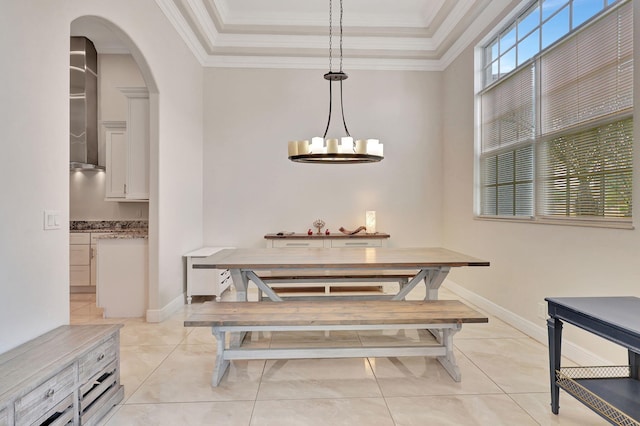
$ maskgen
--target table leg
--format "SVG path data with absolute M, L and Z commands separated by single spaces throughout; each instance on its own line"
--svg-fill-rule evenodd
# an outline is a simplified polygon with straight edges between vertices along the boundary
M 415 276 L 404 286 L 401 289 L 396 295 L 392 297 L 392 300 L 404 300 L 410 291 L 422 280 L 427 276 L 429 269 L 423 269 L 418 272 L 419 273 Z
M 267 285 L 263 282 L 261 278 L 256 275 L 252 270 L 245 272 L 247 278 L 254 282 L 259 289 L 263 292 L 273 301 L 282 301 L 282 299 Z M 259 301 L 261 297 L 259 293 Z
M 562 326 L 562 321 L 553 317 L 547 318 L 549 350 L 549 365 L 551 397 L 551 409 L 554 414 L 558 414 L 559 410 L 559 387 L 556 381 L 556 371 L 560 370 L 561 356 Z
M 630 368 L 630 377 L 635 379 L 638 380 L 640 379 L 639 368 L 640 370 L 640 354 L 634 352 L 630 350 L 628 352 L 628 356 Z
M 248 299 L 247 295 L 248 281 L 247 275 L 239 269 L 230 269 L 230 273 L 232 278 L 233 285 L 236 291 L 236 301 L 247 301 Z
M 426 289 L 425 300 L 438 300 L 438 291 L 440 287 L 444 281 L 450 270 L 450 267 L 440 267 L 436 269 L 431 269 L 425 278 L 424 281 Z

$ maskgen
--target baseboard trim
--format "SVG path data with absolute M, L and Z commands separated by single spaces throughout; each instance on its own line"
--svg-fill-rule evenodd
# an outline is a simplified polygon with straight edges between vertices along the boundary
M 158 323 L 163 321 L 170 317 L 174 313 L 178 311 L 185 303 L 185 296 L 182 292 L 180 295 L 175 298 L 161 309 L 148 309 L 146 312 L 146 321 L 150 323 Z
M 548 338 L 546 324 L 542 326 L 532 322 L 524 318 L 465 288 L 450 280 L 446 280 L 442 286 L 481 309 L 503 321 L 544 345 L 548 347 Z M 563 339 L 562 346 L 562 355 L 579 365 L 611 365 L 611 362 L 593 353 L 570 341 Z

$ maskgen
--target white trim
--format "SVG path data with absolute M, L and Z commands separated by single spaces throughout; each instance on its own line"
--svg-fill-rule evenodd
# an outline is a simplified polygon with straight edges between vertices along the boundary
M 548 342 L 547 327 L 539 325 L 528 320 L 461 286 L 450 280 L 446 280 L 443 286 L 445 288 L 490 314 L 503 321 L 537 341 L 548 347 Z M 589 351 L 570 341 L 563 339 L 562 346 L 562 352 L 563 356 L 571 360 L 579 365 L 612 365 L 612 362 L 601 357 Z
M 117 121 L 105 120 L 100 122 L 101 125 L 106 129 L 126 129 L 126 121 Z
M 319 49 L 326 50 L 328 46 L 328 38 L 324 35 L 295 35 L 273 34 L 236 34 L 224 33 L 218 35 L 215 47 L 263 48 L 294 49 Z M 409 37 L 385 37 L 363 36 L 351 36 L 344 39 L 343 45 L 345 49 L 359 49 L 365 51 L 387 50 L 398 51 L 411 51 L 430 52 L 438 47 L 433 38 Z M 338 46 L 333 46 L 336 55 Z
M 187 2 L 191 8 L 194 12 L 195 18 L 201 27 L 211 46 L 215 46 L 219 34 L 213 22 L 209 17 L 208 13 L 204 5 L 202 0 L 187 0 Z
M 203 65 L 207 67 L 232 68 L 265 68 L 288 69 L 313 69 L 326 70 L 328 65 L 327 58 L 295 57 L 277 56 L 272 57 L 264 56 L 247 56 L 225 55 L 208 56 Z M 420 60 L 404 59 L 370 58 L 344 58 L 344 67 L 345 71 L 354 70 L 382 70 L 415 71 L 442 71 L 439 61 L 422 59 Z
M 162 322 L 170 317 L 174 313 L 181 309 L 185 303 L 185 297 L 184 293 L 182 293 L 179 295 L 161 309 L 148 309 L 146 312 L 146 321 L 150 323 L 158 323 Z
M 193 32 L 189 25 L 175 5 L 175 3 L 171 0 L 156 0 L 156 2 L 165 15 L 180 35 L 185 43 L 192 52 L 198 61 L 202 64 L 208 56 L 197 37 Z

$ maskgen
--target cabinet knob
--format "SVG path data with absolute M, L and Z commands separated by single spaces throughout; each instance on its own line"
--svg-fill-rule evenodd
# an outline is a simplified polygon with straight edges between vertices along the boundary
M 54 389 L 50 389 L 46 392 L 45 396 L 46 398 L 50 398 L 54 396 L 55 391 Z
M 98 356 L 97 361 L 101 361 L 105 358 L 105 354 L 103 353 L 102 353 Z

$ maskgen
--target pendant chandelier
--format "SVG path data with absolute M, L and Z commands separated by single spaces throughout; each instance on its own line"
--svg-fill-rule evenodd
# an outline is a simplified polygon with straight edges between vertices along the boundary
M 376 139 L 361 139 L 354 141 L 348 130 L 344 114 L 342 90 L 342 84 L 349 76 L 342 71 L 343 55 L 343 28 L 342 24 L 343 16 L 343 9 L 342 0 L 340 0 L 340 31 L 339 36 L 340 58 L 339 71 L 334 72 L 332 66 L 332 0 L 329 0 L 329 71 L 323 75 L 329 83 L 329 116 L 323 137 L 313 137 L 310 144 L 308 140 L 290 141 L 288 145 L 288 157 L 291 161 L 305 163 L 350 164 L 380 162 L 383 158 L 383 145 Z M 332 87 L 334 82 L 339 82 L 340 98 L 340 105 L 342 117 L 342 121 L 346 135 L 339 140 L 335 138 L 327 138 L 332 116 Z

